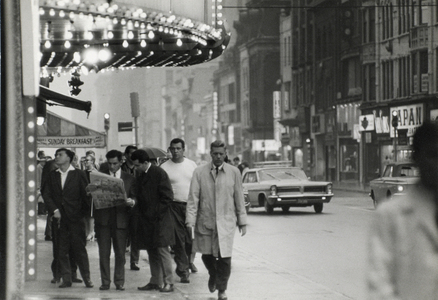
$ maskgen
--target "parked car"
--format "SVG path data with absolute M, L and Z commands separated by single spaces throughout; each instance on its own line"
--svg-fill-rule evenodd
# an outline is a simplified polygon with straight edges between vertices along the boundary
M 302 169 L 297 167 L 277 167 L 265 167 L 249 169 L 243 176 L 243 186 L 247 210 L 251 207 L 264 207 L 267 213 L 272 213 L 275 207 L 281 207 L 284 212 L 288 212 L 290 207 L 300 207 L 313 206 L 316 213 L 321 213 L 323 209 L 323 204 L 329 202 L 333 196 L 332 183 L 328 182 L 311 181 Z
M 382 202 L 405 194 L 407 190 L 411 188 L 418 181 L 420 176 L 418 166 L 417 168 L 413 162 L 400 162 L 398 163 L 391 163 L 387 165 L 381 177 L 370 181 L 370 190 L 371 188 L 370 196 L 373 200 L 374 208 Z

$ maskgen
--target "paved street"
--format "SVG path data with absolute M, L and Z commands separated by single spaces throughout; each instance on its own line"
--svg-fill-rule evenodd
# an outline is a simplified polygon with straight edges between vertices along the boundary
M 367 194 L 337 191 L 335 196 L 320 215 L 314 213 L 313 208 L 291 208 L 290 213 L 284 213 L 280 210 L 275 210 L 273 215 L 266 215 L 262 208 L 252 209 L 249 214 L 248 234 L 242 238 L 236 233 L 232 272 L 227 293 L 230 299 L 294 299 L 303 300 L 334 299 L 365 299 L 364 278 L 366 251 L 366 238 L 373 210 L 372 203 Z M 88 289 L 82 284 L 76 284 L 70 289 L 60 289 L 54 284 L 50 283 L 51 242 L 44 241 L 43 229 L 45 221 L 44 217 L 38 217 L 38 271 L 37 282 L 26 282 L 24 299 L 34 300 L 41 299 L 211 299 L 217 299 L 217 294 L 210 294 L 207 289 L 207 273 L 198 254 L 195 261 L 200 273 L 192 274 L 190 284 L 175 283 L 176 291 L 171 294 L 138 291 L 137 287 L 146 284 L 150 276 L 146 251 L 141 251 L 141 270 L 137 272 L 126 270 L 126 291 L 118 293 L 112 285 L 110 291 L 99 292 L 100 281 L 98 265 L 97 242 L 89 242 L 87 246 L 90 262 L 94 288 Z

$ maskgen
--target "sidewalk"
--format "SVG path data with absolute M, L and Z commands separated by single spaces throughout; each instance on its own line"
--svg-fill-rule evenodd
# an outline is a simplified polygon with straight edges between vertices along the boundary
M 150 277 L 150 273 L 146 251 L 140 251 L 140 271 L 130 271 L 129 266 L 129 253 L 125 254 L 127 259 L 125 278 L 125 291 L 116 291 L 113 283 L 108 291 L 99 291 L 100 277 L 97 242 L 88 242 L 87 247 L 90 263 L 91 279 L 94 284 L 94 288 L 86 288 L 83 283 L 76 283 L 70 288 L 62 289 L 58 288 L 58 284 L 51 284 L 52 275 L 50 268 L 52 257 L 52 243 L 44 240 L 45 216 L 38 216 L 37 261 L 37 280 L 32 282 L 26 282 L 24 292 L 21 298 L 26 300 L 67 299 L 182 299 L 196 300 L 201 299 L 210 300 L 217 299 L 217 292 L 213 294 L 209 292 L 207 286 L 208 275 L 198 253 L 194 263 L 200 271 L 190 275 L 191 284 L 181 284 L 177 276 L 174 293 L 161 293 L 157 291 L 147 292 L 138 290 L 137 287 L 145 285 Z M 232 272 L 227 292 L 228 299 L 250 299 L 254 300 L 263 299 L 281 299 L 314 300 L 331 299 L 335 300 L 350 299 L 328 287 L 323 286 L 319 284 L 272 263 L 266 260 L 250 256 L 237 246 L 233 249 Z M 113 271 L 114 261 L 112 256 L 111 266 Z

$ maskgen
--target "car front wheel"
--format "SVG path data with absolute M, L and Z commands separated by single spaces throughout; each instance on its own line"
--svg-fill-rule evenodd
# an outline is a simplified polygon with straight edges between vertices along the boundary
M 318 204 L 314 204 L 314 209 L 316 213 L 321 213 L 323 210 L 323 203 L 316 203 Z

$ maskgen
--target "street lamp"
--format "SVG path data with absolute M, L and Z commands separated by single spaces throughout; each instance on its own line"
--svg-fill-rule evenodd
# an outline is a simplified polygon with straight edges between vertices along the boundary
M 104 116 L 104 127 L 106 134 L 106 149 L 108 152 L 108 133 L 110 126 L 110 115 L 109 113 L 105 113 Z
M 394 138 L 393 142 L 394 154 L 394 160 L 396 163 L 397 159 L 397 137 L 398 119 L 398 112 L 395 110 L 393 110 L 392 113 L 392 125 L 394 129 Z

